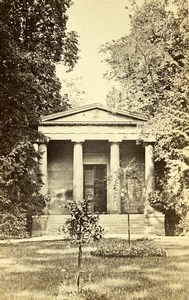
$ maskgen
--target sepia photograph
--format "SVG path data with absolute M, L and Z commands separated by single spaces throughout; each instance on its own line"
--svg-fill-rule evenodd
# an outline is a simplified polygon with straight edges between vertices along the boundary
M 189 300 L 189 0 L 0 0 L 0 293 L 1 300 Z

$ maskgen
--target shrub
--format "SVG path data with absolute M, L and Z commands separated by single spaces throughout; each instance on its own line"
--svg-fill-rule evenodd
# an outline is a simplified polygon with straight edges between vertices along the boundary
M 158 245 L 154 242 L 149 240 L 143 240 L 133 241 L 130 247 L 128 243 L 126 240 L 122 239 L 108 239 L 110 240 L 105 240 L 99 243 L 99 244 L 95 251 L 91 251 L 91 254 L 96 256 L 115 257 L 139 257 L 160 256 L 165 256 L 166 254 L 164 250 Z
M 1 214 L 0 217 L 0 237 L 4 239 L 9 238 L 25 238 L 27 234 L 26 231 L 26 216 L 23 212 L 19 215 L 14 215 L 10 213 L 5 213 L 7 214 Z

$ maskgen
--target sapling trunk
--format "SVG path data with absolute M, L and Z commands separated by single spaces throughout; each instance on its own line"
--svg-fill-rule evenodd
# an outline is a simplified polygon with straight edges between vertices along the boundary
M 78 251 L 78 266 L 76 279 L 76 283 L 78 290 L 80 286 L 80 275 L 81 271 L 82 255 L 82 246 L 81 242 L 79 242 Z
M 129 248 L 131 246 L 131 242 L 130 233 L 130 213 L 128 209 L 128 240 Z

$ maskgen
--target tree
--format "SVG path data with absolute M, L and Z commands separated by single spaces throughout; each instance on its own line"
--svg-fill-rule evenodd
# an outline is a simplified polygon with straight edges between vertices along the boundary
M 75 32 L 67 32 L 66 27 L 67 17 L 66 12 L 71 4 L 71 0 L 26 0 L 1 0 L 0 5 L 0 120 L 0 136 L 1 140 L 0 151 L 0 183 L 1 215 L 8 212 L 15 214 L 15 206 L 17 212 L 31 213 L 40 212 L 44 204 L 44 200 L 40 193 L 40 189 L 43 183 L 36 159 L 38 155 L 34 150 L 32 143 L 37 140 L 45 140 L 36 130 L 41 115 L 52 113 L 67 108 L 68 104 L 61 99 L 60 92 L 60 83 L 56 76 L 55 69 L 55 64 L 60 61 L 65 62 L 63 63 L 72 69 L 78 58 L 77 53 L 77 36 Z
M 85 91 L 82 89 L 81 84 L 81 77 L 75 77 L 77 78 L 68 79 L 63 81 L 63 90 L 64 96 L 68 98 L 69 100 L 70 106 L 73 108 L 78 107 L 82 105 L 84 105 Z
M 117 193 L 117 190 L 120 190 L 121 209 L 121 213 L 126 214 L 127 214 L 128 236 L 128 240 L 129 248 L 131 245 L 131 230 L 130 213 L 134 207 L 135 213 L 136 211 L 134 206 L 138 206 L 136 207 L 142 211 L 143 211 L 144 207 L 145 206 L 140 204 L 143 203 L 143 196 L 142 191 L 144 187 L 143 176 L 144 175 L 139 164 L 135 162 L 135 158 L 133 158 L 127 163 L 125 163 L 121 161 L 121 165 L 119 169 L 113 174 L 109 177 L 109 181 L 113 183 L 113 188 L 115 193 Z
M 66 0 L 52 1 L 37 1 L 31 0 L 29 1 L 19 0 L 11 1 L 5 0 L 0 2 L 0 27 L 1 25 L 0 66 L 1 73 L 0 88 L 1 98 L 0 109 L 1 131 L 5 140 L 10 127 L 14 126 L 14 130 L 22 128 L 37 124 L 40 116 L 51 112 L 55 112 L 61 110 L 60 84 L 55 73 L 55 63 L 61 60 L 71 69 L 77 60 L 77 38 L 75 32 L 67 33 L 66 28 L 67 17 L 65 13 L 71 2 Z M 10 137 L 8 137 L 8 143 L 10 143 Z
M 103 236 L 104 232 L 103 228 L 99 225 L 98 226 L 99 216 L 89 213 L 88 208 L 88 204 L 87 200 L 85 200 L 79 204 L 75 203 L 77 202 L 72 202 L 69 207 L 71 213 L 70 217 L 66 220 L 65 224 L 62 228 L 62 231 L 66 234 L 71 238 L 71 243 L 76 243 L 78 247 L 78 257 L 77 270 L 76 283 L 78 290 L 80 286 L 80 278 L 82 259 L 82 252 L 83 246 L 91 242 L 92 241 L 99 241 Z
M 164 196 L 166 206 L 168 211 L 170 206 L 182 218 L 187 210 L 184 195 L 184 190 L 187 186 L 187 181 L 189 169 L 189 165 L 186 156 L 183 155 L 182 149 L 188 145 L 189 139 L 189 129 L 188 125 L 189 111 L 189 91 L 188 87 L 189 79 L 189 56 L 188 52 L 189 38 L 189 33 L 188 10 L 187 1 L 165 1 L 145 1 L 140 8 L 133 0 L 133 10 L 130 16 L 131 20 L 131 29 L 130 33 L 116 41 L 106 44 L 102 49 L 108 56 L 106 60 L 111 67 L 111 71 L 105 76 L 116 79 L 121 85 L 122 100 L 120 107 L 124 107 L 129 110 L 146 114 L 149 118 L 149 122 L 146 127 L 142 129 L 143 136 L 147 133 L 151 133 L 157 137 L 157 142 L 155 146 L 156 176 L 156 187 Z M 184 205 L 185 209 L 181 210 L 179 208 Z M 174 12 L 172 9 L 174 4 Z
M 121 91 L 114 86 L 113 85 L 111 89 L 108 93 L 106 97 L 106 101 L 107 105 L 112 111 L 113 112 L 117 110 L 119 108 L 120 108 L 124 100 Z

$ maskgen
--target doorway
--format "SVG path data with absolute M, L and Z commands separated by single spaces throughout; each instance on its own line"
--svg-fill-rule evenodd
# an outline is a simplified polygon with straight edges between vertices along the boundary
M 92 213 L 98 213 L 102 214 L 107 212 L 107 166 L 105 165 L 84 165 L 84 198 L 89 201 L 89 211 Z

